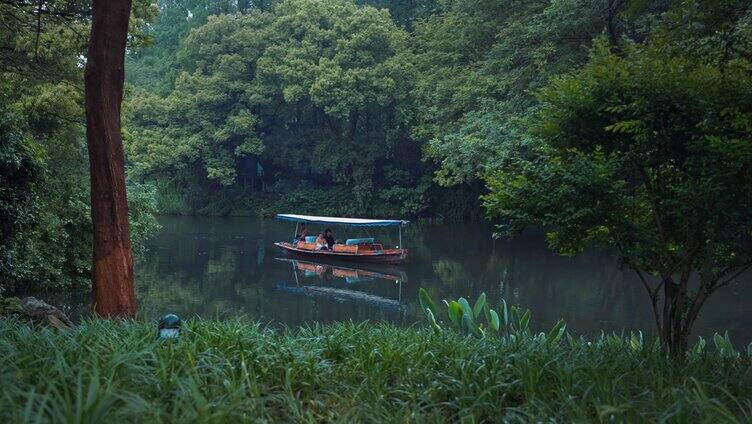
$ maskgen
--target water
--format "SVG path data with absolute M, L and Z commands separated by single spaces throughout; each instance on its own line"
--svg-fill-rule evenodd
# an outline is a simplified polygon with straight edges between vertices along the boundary
M 474 299 L 484 291 L 495 306 L 502 295 L 509 303 L 532 309 L 532 328 L 543 330 L 551 327 L 560 317 L 565 319 L 570 329 L 579 333 L 631 330 L 653 331 L 654 321 L 647 295 L 633 272 L 620 269 L 612 254 L 602 251 L 592 251 L 573 258 L 557 256 L 549 251 L 541 234 L 525 234 L 509 241 L 492 240 L 492 226 L 482 224 L 410 225 L 403 231 L 404 247 L 410 248 L 410 262 L 400 267 L 364 267 L 356 264 L 334 267 L 314 263 L 292 262 L 272 244 L 276 241 L 288 241 L 293 234 L 294 224 L 269 220 L 241 218 L 162 217 L 163 230 L 151 241 L 148 257 L 136 265 L 137 291 L 141 312 L 150 318 L 171 312 L 184 316 L 221 317 L 244 315 L 266 322 L 290 325 L 347 320 L 389 321 L 406 325 L 423 321 L 417 296 L 418 288 L 423 286 L 437 300 L 462 296 Z M 748 274 L 742 283 L 721 290 L 708 301 L 696 326 L 696 333 L 706 335 L 727 330 L 735 343 L 748 343 L 752 338 L 752 304 L 748 300 L 752 294 L 752 279 Z M 397 230 L 376 230 L 366 234 L 365 230 L 332 227 L 339 238 L 373 235 L 387 246 L 397 245 Z M 311 232 L 323 229 L 312 225 Z

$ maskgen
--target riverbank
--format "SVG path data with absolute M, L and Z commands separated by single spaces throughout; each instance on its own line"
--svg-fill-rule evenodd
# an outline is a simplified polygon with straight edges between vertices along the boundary
M 176 188 L 163 183 L 155 183 L 153 197 L 160 214 L 176 216 L 235 217 L 273 218 L 279 213 L 293 213 L 322 216 L 348 216 L 378 218 L 398 218 L 429 222 L 487 222 L 478 203 L 479 190 L 467 188 L 431 188 L 430 197 L 411 201 L 402 197 L 384 196 L 374 198 L 368 201 L 354 199 L 349 186 L 320 186 L 306 182 L 298 183 L 281 182 L 263 191 L 254 190 L 244 187 Z M 404 193 L 414 193 L 411 189 Z
M 566 422 L 676 421 L 681 422 L 749 422 L 752 418 L 752 367 L 748 354 L 720 356 L 711 346 L 703 354 L 691 354 L 683 363 L 667 361 L 658 350 L 619 338 L 565 339 L 556 345 L 528 336 L 516 340 L 468 338 L 454 332 L 435 332 L 423 327 L 402 329 L 382 324 L 342 324 L 275 331 L 239 318 L 224 322 L 197 320 L 188 321 L 179 340 L 155 341 L 155 323 L 88 320 L 69 333 L 40 327 L 33 329 L 13 319 L 0 319 L 0 377 L 5 383 L 0 401 L 0 417 L 3 422 L 57 421 L 100 422 L 105 420 L 153 422 L 320 421 L 434 422 L 450 420 L 526 422 L 539 419 Z

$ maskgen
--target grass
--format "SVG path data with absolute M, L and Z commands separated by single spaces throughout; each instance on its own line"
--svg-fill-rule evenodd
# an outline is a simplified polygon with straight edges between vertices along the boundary
M 707 350 L 680 361 L 668 360 L 654 344 L 637 344 L 625 337 L 600 337 L 590 341 L 569 336 L 551 344 L 545 336 L 521 335 L 499 338 L 466 337 L 454 331 L 423 328 L 398 328 L 385 324 L 341 324 L 277 331 L 239 318 L 223 321 L 189 320 L 178 340 L 155 341 L 155 323 L 85 320 L 71 333 L 31 327 L 13 319 L 0 319 L 0 422 L 269 422 L 437 422 L 454 421 L 477 422 L 752 422 L 752 366 L 748 355 L 721 355 Z

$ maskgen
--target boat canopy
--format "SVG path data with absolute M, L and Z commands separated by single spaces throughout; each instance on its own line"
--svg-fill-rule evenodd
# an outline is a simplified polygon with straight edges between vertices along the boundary
M 303 223 L 333 224 L 360 227 L 384 227 L 405 225 L 410 222 L 406 220 L 385 220 L 373 219 L 351 218 L 332 217 L 312 216 L 289 214 L 278 214 L 277 218 L 281 220 Z

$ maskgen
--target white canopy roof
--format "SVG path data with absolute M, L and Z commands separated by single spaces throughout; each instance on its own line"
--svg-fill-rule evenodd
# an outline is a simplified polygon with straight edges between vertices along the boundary
M 404 220 L 382 220 L 374 219 L 352 218 L 333 217 L 313 216 L 290 214 L 278 214 L 277 219 L 302 223 L 311 223 L 332 224 L 352 226 L 371 227 L 397 226 L 406 224 L 410 221 Z

